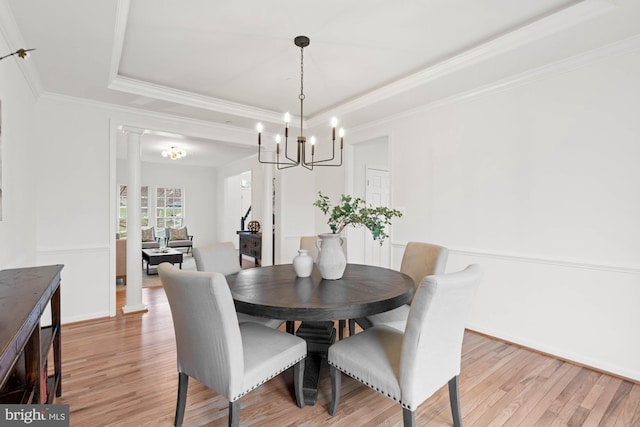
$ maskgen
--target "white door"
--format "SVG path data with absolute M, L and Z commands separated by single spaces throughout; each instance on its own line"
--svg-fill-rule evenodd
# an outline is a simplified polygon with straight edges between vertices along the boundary
M 367 203 L 375 207 L 382 206 L 389 207 L 389 172 L 383 169 L 366 167 L 366 194 L 365 198 Z M 365 264 L 389 268 L 390 264 L 390 256 L 389 243 L 386 239 L 382 247 L 378 241 L 372 239 L 371 233 L 367 231 L 365 243 Z

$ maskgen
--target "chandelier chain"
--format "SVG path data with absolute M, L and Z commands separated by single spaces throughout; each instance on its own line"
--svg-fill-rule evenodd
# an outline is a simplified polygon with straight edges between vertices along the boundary
M 305 97 L 304 92 L 303 76 L 304 78 L 304 61 L 303 52 L 304 48 L 302 46 L 301 48 L 301 52 L 300 75 L 301 73 L 300 92 L 299 99 L 303 101 Z

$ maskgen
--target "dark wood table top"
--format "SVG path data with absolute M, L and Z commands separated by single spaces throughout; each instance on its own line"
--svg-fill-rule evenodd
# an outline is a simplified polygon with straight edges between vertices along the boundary
M 264 317 L 288 320 L 314 321 L 351 319 L 391 310 L 411 301 L 414 291 L 413 281 L 409 276 L 394 270 L 378 267 L 355 264 L 348 264 L 341 280 L 322 280 L 316 267 L 309 278 L 297 278 L 291 264 L 280 265 L 242 270 L 226 277 L 238 312 Z

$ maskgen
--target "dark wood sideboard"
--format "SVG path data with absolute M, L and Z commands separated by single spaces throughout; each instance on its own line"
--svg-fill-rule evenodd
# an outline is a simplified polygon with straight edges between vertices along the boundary
M 23 404 L 52 404 L 56 395 L 61 397 L 61 327 L 60 304 L 60 275 L 63 265 L 46 266 L 1 270 L 0 276 L 0 403 Z M 41 317 L 49 301 L 51 304 L 51 326 L 41 326 Z M 49 354 L 53 352 L 53 366 L 48 366 Z
M 262 250 L 261 252 L 262 244 L 262 233 L 258 232 L 242 231 L 237 231 L 239 238 L 239 261 L 242 266 L 242 254 L 253 258 L 257 267 L 261 265 Z

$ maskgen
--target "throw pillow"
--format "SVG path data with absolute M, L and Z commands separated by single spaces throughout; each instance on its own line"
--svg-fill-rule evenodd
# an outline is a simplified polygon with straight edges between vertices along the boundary
M 146 229 L 142 229 L 142 241 L 145 242 L 151 242 L 155 241 L 154 232 L 154 231 L 153 227 Z
M 187 232 L 186 227 L 182 227 L 184 228 L 174 229 L 170 229 L 170 240 L 188 240 Z

